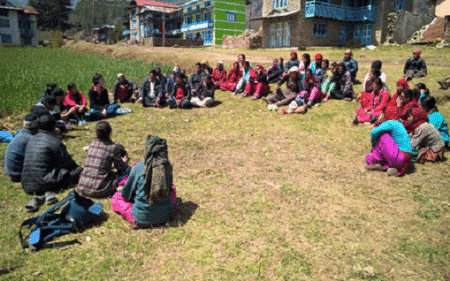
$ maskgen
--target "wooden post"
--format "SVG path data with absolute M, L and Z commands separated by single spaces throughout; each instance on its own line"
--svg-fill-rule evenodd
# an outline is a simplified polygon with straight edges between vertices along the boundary
M 163 20 L 162 29 L 162 47 L 165 47 L 165 15 L 163 12 L 162 16 Z

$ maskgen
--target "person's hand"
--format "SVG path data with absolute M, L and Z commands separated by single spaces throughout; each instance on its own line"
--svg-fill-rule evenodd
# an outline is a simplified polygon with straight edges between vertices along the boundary
M 168 99 L 169 98 L 169 94 L 165 94 L 165 98 Z
M 106 117 L 107 116 L 107 112 L 106 108 L 104 108 L 101 113 L 102 113 L 102 115 Z
M 122 161 L 125 163 L 128 163 L 129 161 L 129 159 L 127 155 L 123 156 L 125 157 L 122 157 Z
M 204 80 L 202 84 L 206 87 L 207 85 L 205 81 Z
M 160 107 L 160 103 L 161 99 L 159 98 L 158 97 L 155 103 L 157 107 Z
M 118 186 L 116 189 L 117 192 L 120 192 L 122 188 L 122 186 Z
M 177 106 L 181 106 L 181 99 L 178 100 L 177 98 L 176 102 Z
M 399 100 L 398 98 L 396 102 L 398 107 L 399 106 L 400 106 L 402 102 L 402 100 L 400 97 Z
M 277 84 L 275 87 L 275 89 L 276 91 L 280 89 L 280 86 Z
M 197 92 L 196 89 L 192 89 L 192 93 L 196 93 Z

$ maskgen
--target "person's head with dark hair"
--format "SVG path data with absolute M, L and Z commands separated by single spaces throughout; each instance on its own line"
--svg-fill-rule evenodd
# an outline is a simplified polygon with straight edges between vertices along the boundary
M 242 64 L 246 59 L 245 55 L 244 54 L 239 54 L 238 57 L 239 64 L 240 62 Z
M 154 68 L 155 71 L 157 75 L 161 73 L 161 71 L 162 71 L 160 66 L 158 65 L 157 64 Z
M 380 60 L 376 60 L 372 63 L 371 67 L 372 69 L 376 69 L 380 71 L 381 71 L 382 66 L 382 62 Z
M 197 62 L 195 65 L 195 69 L 197 73 L 200 73 L 202 71 L 202 67 L 200 62 Z
M 379 78 L 381 74 L 379 70 L 375 69 L 371 69 L 369 73 L 369 75 L 368 80 L 373 82 L 374 80 L 375 82 L 375 79 Z
M 280 66 L 284 64 L 284 60 L 281 56 L 279 59 Z
M 94 75 L 92 79 L 94 85 L 99 85 L 97 84 L 103 85 L 104 83 L 104 79 L 102 75 L 97 73 L 95 74 Z
M 313 73 L 311 69 L 309 68 L 308 67 L 305 71 L 305 80 L 308 81 L 313 77 Z
M 302 61 L 304 65 L 305 68 L 309 68 L 311 61 L 310 55 L 308 53 L 304 53 L 302 56 Z
M 55 97 L 51 96 L 46 96 L 43 100 L 42 102 L 47 109 L 51 111 L 52 110 L 54 109 L 56 104 L 56 100 Z
M 151 70 L 149 74 L 149 78 L 151 82 L 155 82 L 157 75 L 156 71 L 154 70 L 155 69 Z
M 383 88 L 383 84 L 384 84 L 382 80 L 381 81 L 381 77 L 380 79 L 379 77 L 375 79 L 374 82 L 374 91 L 379 91 Z
M 434 97 L 429 95 L 421 99 L 419 103 L 421 107 L 425 109 L 428 112 L 434 109 L 435 111 L 436 109 L 436 101 Z
M 75 88 L 73 87 L 76 87 L 76 84 L 72 83 L 69 83 L 67 87 L 69 91 Z
M 104 140 L 109 140 L 111 135 L 112 129 L 109 123 L 105 121 L 101 121 L 97 123 L 96 130 L 96 134 L 98 139 L 101 140 L 106 141 Z
M 332 70 L 336 69 L 338 64 L 335 60 L 334 62 L 331 63 L 330 68 Z
M 56 104 L 60 105 L 63 102 L 65 94 L 66 94 L 62 89 L 58 87 L 57 89 L 56 87 L 52 93 L 52 96 L 55 97 L 56 101 Z
M 416 89 L 421 90 L 426 90 L 427 88 L 425 84 L 423 83 L 417 83 L 415 86 Z
M 414 94 L 412 90 L 410 89 L 405 89 L 403 90 L 401 95 L 404 101 L 410 101 L 414 98 Z
M 119 143 L 117 145 L 117 149 L 119 150 L 119 154 L 122 159 L 122 161 L 128 163 L 129 159 L 128 154 L 123 145 Z
M 206 74 L 204 78 L 204 80 L 207 84 L 212 83 L 212 75 L 208 74 Z
M 46 86 L 46 91 L 47 95 L 51 95 L 53 91 L 57 86 L 57 84 L 55 83 L 48 83 Z
M 23 126 L 24 129 L 26 129 L 30 130 L 32 135 L 34 135 L 38 132 L 39 128 L 39 120 L 38 116 L 32 113 L 30 113 L 24 117 Z
M 346 72 L 346 68 L 344 63 L 342 62 L 341 62 L 337 64 L 337 67 L 336 65 L 339 74 L 344 74 Z
M 321 67 L 324 69 L 328 69 L 329 67 L 329 61 L 328 59 L 324 59 L 322 62 Z
M 184 80 L 186 77 L 187 76 L 182 73 L 180 71 L 178 74 L 177 72 L 176 79 L 176 84 L 178 85 L 182 85 L 184 84 Z
M 39 129 L 42 130 L 53 133 L 52 132 L 55 130 L 56 121 L 54 117 L 50 115 L 44 115 L 39 118 Z

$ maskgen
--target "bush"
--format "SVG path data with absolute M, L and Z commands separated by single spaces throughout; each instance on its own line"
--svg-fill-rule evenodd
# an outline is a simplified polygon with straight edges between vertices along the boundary
M 62 32 L 59 30 L 53 30 L 51 36 L 51 47 L 54 48 L 61 48 L 62 44 L 63 46 L 63 41 Z

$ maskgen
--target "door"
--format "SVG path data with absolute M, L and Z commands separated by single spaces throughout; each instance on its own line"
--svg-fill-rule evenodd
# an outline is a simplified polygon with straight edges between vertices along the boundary
M 340 25 L 338 41 L 338 46 L 342 46 L 343 43 L 349 40 L 350 30 L 350 25 L 345 23 L 341 23 Z
M 360 40 L 363 46 L 367 46 L 372 45 L 372 36 L 373 24 L 363 24 L 359 25 L 355 25 L 354 28 L 353 34 L 353 38 L 358 39 Z

